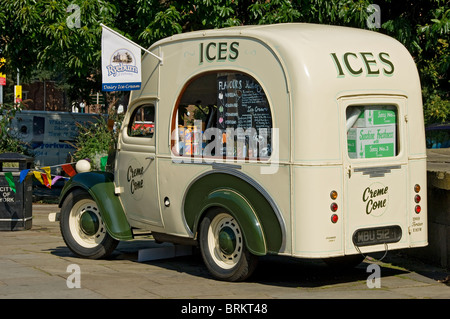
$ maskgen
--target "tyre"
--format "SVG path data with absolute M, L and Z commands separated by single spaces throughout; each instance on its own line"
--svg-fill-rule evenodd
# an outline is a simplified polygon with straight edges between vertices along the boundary
M 60 229 L 64 240 L 69 249 L 75 254 L 84 258 L 95 259 L 104 258 L 111 254 L 117 246 L 119 242 L 113 238 L 108 234 L 97 205 L 90 195 L 86 191 L 76 190 L 68 194 L 62 205 L 60 217 Z
M 213 209 L 207 213 L 200 225 L 200 232 L 199 237 L 201 253 L 205 264 L 212 275 L 219 280 L 234 281 L 242 281 L 248 278 L 253 272 L 256 267 L 258 259 L 255 255 L 251 254 L 246 247 L 243 233 L 239 224 L 230 213 L 223 209 Z

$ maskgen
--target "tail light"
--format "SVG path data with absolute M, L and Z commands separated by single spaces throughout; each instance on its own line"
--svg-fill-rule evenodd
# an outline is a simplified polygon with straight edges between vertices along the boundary
M 418 193 L 420 192 L 421 188 L 419 184 L 417 184 L 414 186 L 414 190 L 416 194 L 414 197 L 414 200 L 417 205 L 416 205 L 414 209 L 416 214 L 419 214 L 421 211 L 421 206 L 419 204 L 421 200 L 421 196 Z
M 338 205 L 336 202 L 332 202 L 332 203 L 330 206 L 331 211 L 334 213 L 338 210 Z M 337 199 L 338 195 L 337 191 L 334 190 L 330 192 L 330 197 L 333 201 Z M 336 214 L 332 214 L 331 218 L 331 222 L 333 223 L 337 223 L 338 219 L 338 215 Z
M 330 206 L 330 208 L 332 212 L 336 212 L 338 208 L 338 207 L 337 203 L 335 203 L 333 202 Z
M 416 196 L 415 194 L 415 199 L 414 197 L 415 203 L 418 203 L 416 204 L 420 203 L 421 199 L 421 196 L 417 194 Z
M 418 184 L 417 183 L 414 187 L 414 191 L 417 193 L 419 193 L 421 189 L 420 185 Z
M 335 214 L 334 213 L 331 217 L 332 224 L 333 223 L 337 223 L 338 219 L 338 216 Z

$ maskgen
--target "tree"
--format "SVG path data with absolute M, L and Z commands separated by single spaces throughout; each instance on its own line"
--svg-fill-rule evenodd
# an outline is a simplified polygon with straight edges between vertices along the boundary
M 369 28 L 367 21 L 371 13 L 370 7 L 372 0 L 187 0 L 183 1 L 163 0 L 114 0 L 110 1 L 98 0 L 60 0 L 0 0 L 0 48 L 7 59 L 9 72 L 19 67 L 22 77 L 30 79 L 37 70 L 49 71 L 69 88 L 69 96 L 74 99 L 87 96 L 91 90 L 99 91 L 101 87 L 100 59 L 101 23 L 105 24 L 145 47 L 162 38 L 178 33 L 204 29 L 228 27 L 239 25 L 298 22 L 340 25 L 361 28 Z M 413 56 L 417 64 L 422 82 L 426 121 L 450 121 L 449 72 L 450 59 L 449 46 L 450 15 L 448 0 L 377 0 L 381 10 L 382 26 L 374 31 L 388 34 L 403 43 Z M 80 14 L 80 26 L 74 26 L 72 20 Z
M 380 3 L 384 9 L 382 13 L 386 21 L 382 26 L 382 31 L 402 42 L 413 56 L 418 68 L 421 80 L 424 104 L 425 119 L 427 123 L 450 121 L 450 81 L 449 77 L 450 57 L 449 43 L 450 25 L 450 9 L 448 1 L 436 0 L 419 0 L 395 1 L 387 0 Z
M 19 70 L 23 81 L 30 80 L 38 74 L 51 72 L 53 78 L 58 79 L 60 83 L 69 85 L 69 95 L 73 98 L 81 96 L 87 97 L 91 88 L 99 88 L 100 73 L 98 64 L 101 55 L 99 41 L 101 34 L 100 22 L 107 24 L 113 24 L 116 8 L 109 1 L 95 0 L 80 1 L 73 3 L 66 0 L 61 1 L 49 0 L 40 1 L 26 0 L 19 1 L 7 0 L 0 0 L 0 6 L 2 10 L 0 17 L 0 46 L 3 50 L 2 54 L 7 58 L 6 72 L 11 73 Z M 80 20 L 84 22 L 78 27 L 73 25 L 73 18 L 75 14 L 80 14 Z

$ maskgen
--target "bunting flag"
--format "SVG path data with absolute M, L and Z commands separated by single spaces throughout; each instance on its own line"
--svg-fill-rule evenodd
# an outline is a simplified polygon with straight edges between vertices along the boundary
M 106 157 L 102 157 L 100 160 L 101 164 L 100 162 L 100 167 L 101 171 L 105 171 L 106 169 L 107 162 L 108 156 L 104 156 Z
M 15 194 L 16 192 L 16 188 L 13 176 L 11 172 L 6 172 L 5 174 L 5 178 L 8 183 L 10 188 L 11 188 L 13 192 L 14 191 Z
M 65 173 L 67 174 L 71 177 L 74 177 L 72 176 L 76 175 L 76 171 L 73 168 L 71 164 L 64 164 L 61 166 Z
M 67 179 L 62 176 L 58 176 L 60 175 L 56 176 L 52 179 L 51 185 L 53 186 L 59 179 L 63 179 L 65 180 Z
M 46 174 L 41 173 L 42 178 L 43 182 L 43 185 L 47 186 L 45 187 L 51 188 L 51 183 L 50 183 Z
M 53 184 L 51 182 L 51 168 L 49 167 L 44 167 L 41 169 L 43 169 L 46 175 L 47 180 L 49 185 Z
M 30 169 L 24 169 L 26 170 L 22 170 L 20 173 L 20 183 L 21 183 L 25 180 L 28 175 L 28 174 L 30 171 Z
M 41 173 L 38 171 L 33 171 L 34 177 L 42 184 L 44 184 L 44 181 L 43 181 Z
M 51 188 L 59 179 L 68 180 L 66 177 L 58 175 L 52 178 L 51 171 L 51 167 L 62 167 L 65 173 L 71 177 L 77 174 L 76 170 L 73 168 L 72 163 L 66 163 L 68 164 L 63 164 L 39 168 L 35 170 L 27 169 L 20 171 L 20 176 L 19 180 L 22 184 L 28 176 L 34 176 L 41 184 L 47 186 L 45 187 Z M 16 192 L 16 184 L 13 177 L 12 172 L 5 172 L 4 175 L 6 180 L 12 191 Z M 107 156 L 100 158 L 100 169 L 104 172 L 107 162 Z M 39 171 L 43 170 L 44 172 Z

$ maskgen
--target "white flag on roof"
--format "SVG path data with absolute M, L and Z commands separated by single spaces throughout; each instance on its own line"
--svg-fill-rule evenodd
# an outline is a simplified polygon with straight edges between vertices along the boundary
M 122 91 L 139 90 L 141 87 L 141 47 L 140 47 L 114 31 L 102 25 L 102 91 Z

